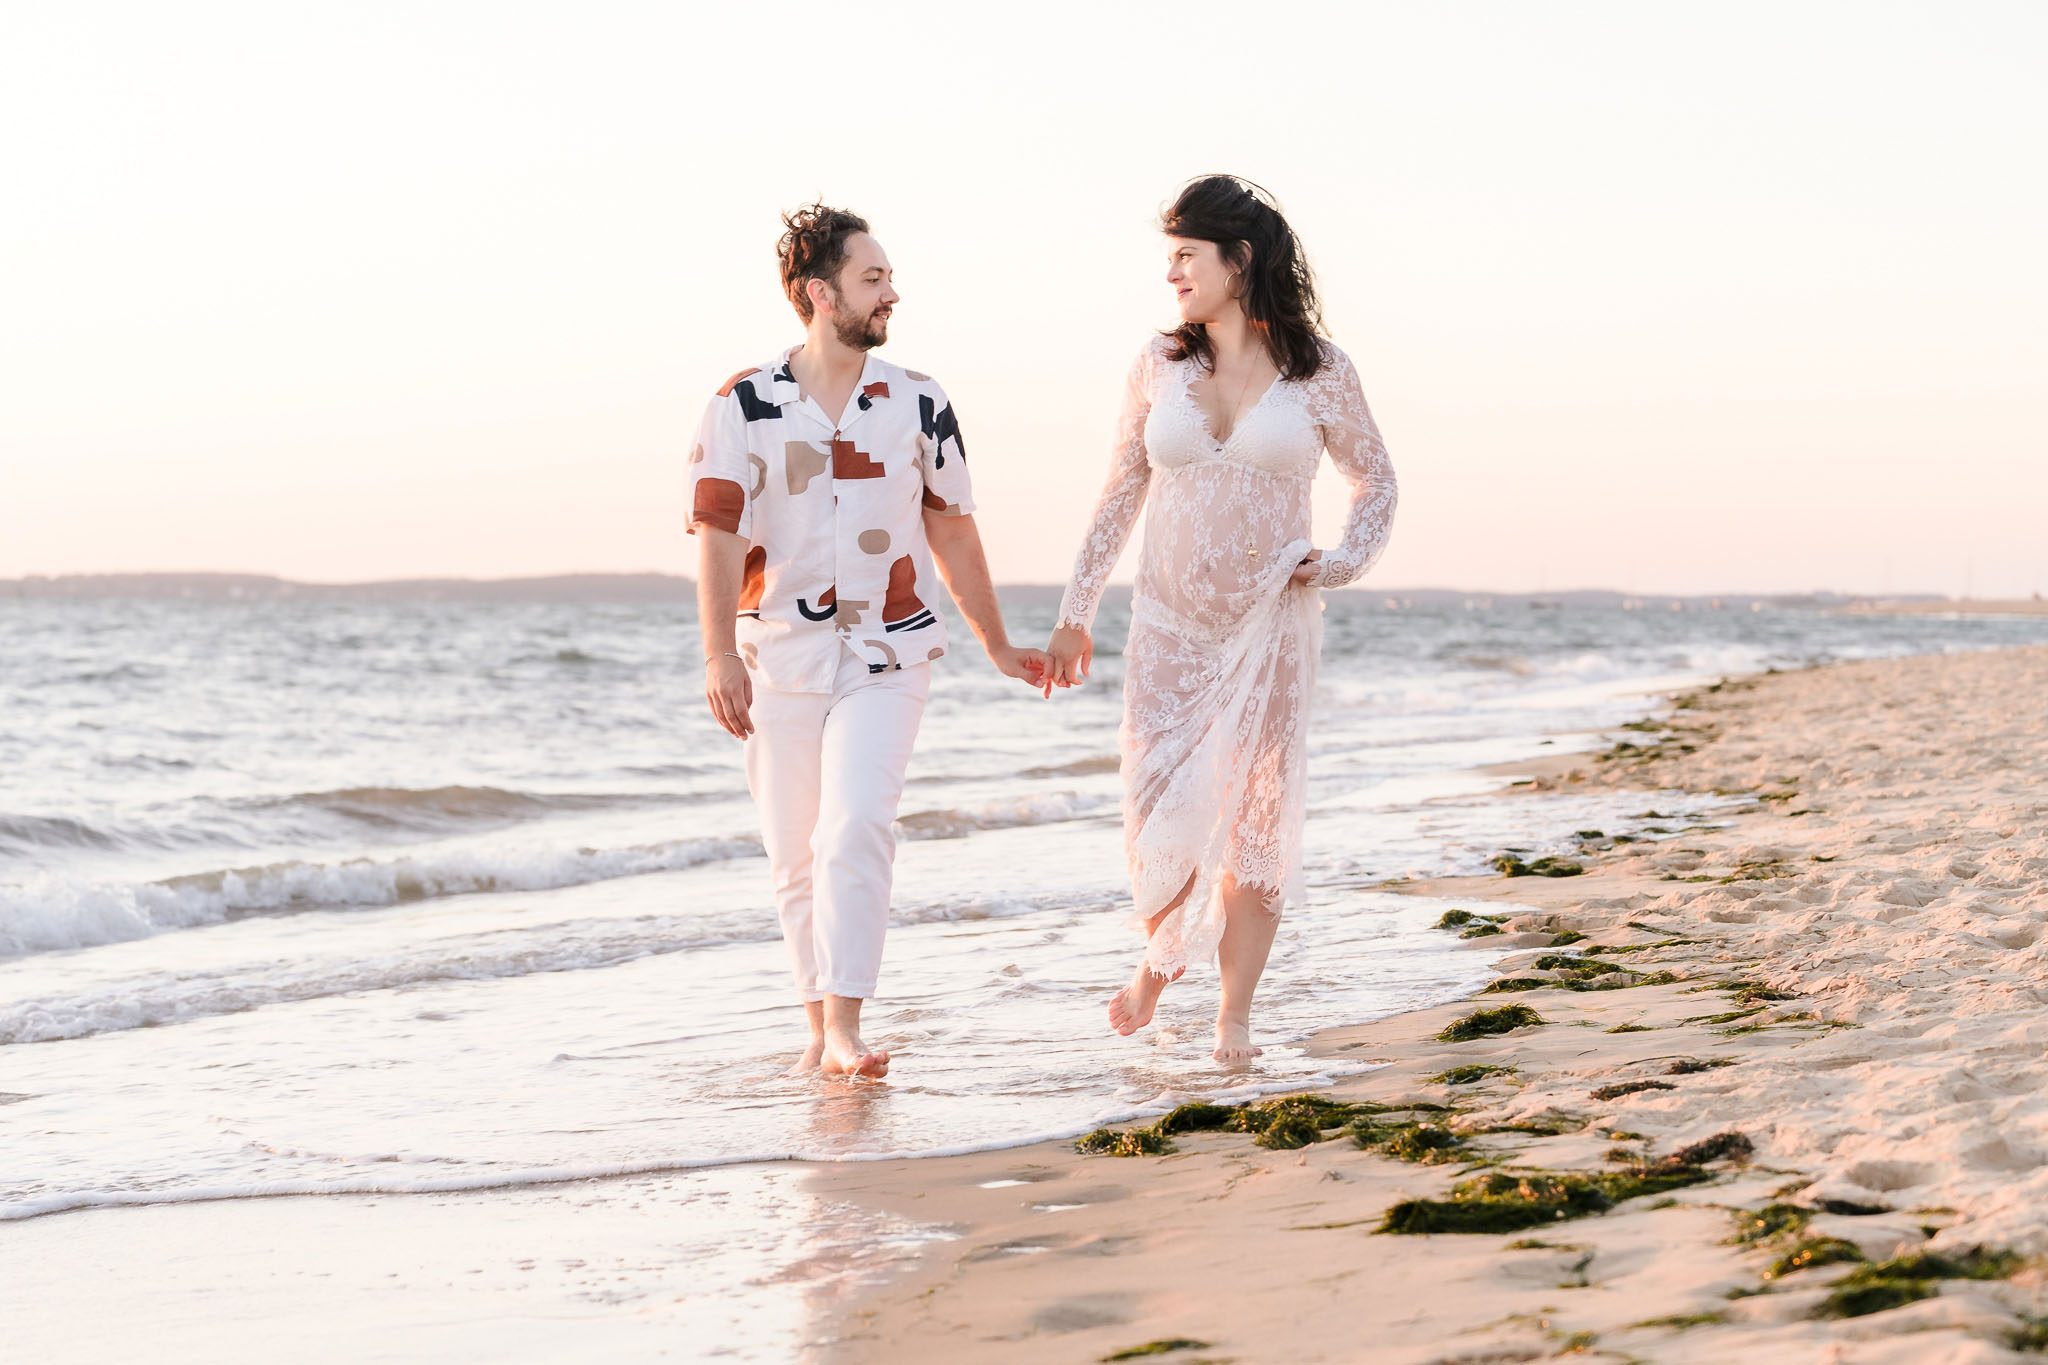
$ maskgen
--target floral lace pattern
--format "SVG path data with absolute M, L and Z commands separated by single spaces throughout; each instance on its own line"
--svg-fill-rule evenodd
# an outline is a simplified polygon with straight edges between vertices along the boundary
M 1308 381 L 1275 381 L 1221 442 L 1215 439 L 1191 391 L 1202 375 L 1194 362 L 1165 359 L 1166 339 L 1156 337 L 1131 367 L 1108 477 L 1062 603 L 1059 624 L 1090 629 L 1108 576 L 1148 500 L 1150 508 L 1134 594 L 1121 738 L 1126 848 L 1138 926 L 1180 898 L 1151 940 L 1147 963 L 1162 975 L 1213 956 L 1223 928 L 1223 896 L 1233 887 L 1254 892 L 1274 914 L 1301 891 L 1300 843 L 1305 810 L 1305 729 L 1320 645 L 1321 603 L 1310 587 L 1342 587 L 1370 568 L 1388 539 L 1398 494 L 1394 474 L 1349 358 L 1325 341 L 1325 365 Z M 1309 549 L 1312 478 L 1325 451 L 1353 487 L 1343 533 L 1309 585 L 1293 584 L 1291 573 Z

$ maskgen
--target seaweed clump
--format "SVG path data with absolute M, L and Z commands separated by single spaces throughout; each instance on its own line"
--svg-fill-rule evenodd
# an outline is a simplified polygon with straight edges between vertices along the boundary
M 1452 1022 L 1436 1035 L 1438 1041 L 1458 1042 L 1510 1032 L 1521 1027 L 1546 1023 L 1532 1008 L 1518 1003 L 1477 1011 Z
M 1974 1250 L 1956 1257 L 1935 1253 L 1918 1253 L 1872 1264 L 1861 1265 L 1837 1282 L 1814 1314 L 1818 1317 L 1839 1318 L 1865 1316 L 1936 1295 L 1940 1279 L 2000 1279 L 2010 1275 L 2022 1265 L 2022 1258 L 2010 1252 Z
M 1526 862 L 1515 853 L 1503 853 L 1490 860 L 1490 864 L 1504 876 L 1510 878 L 1527 876 L 1566 877 L 1581 875 L 1585 871 L 1582 864 L 1554 856 L 1545 856 Z
M 1472 1084 L 1495 1075 L 1514 1074 L 1515 1068 L 1511 1066 L 1474 1063 L 1454 1067 L 1429 1078 L 1431 1083 L 1453 1086 Z
M 1527 970 L 1561 972 L 1562 976 L 1550 978 L 1527 976 L 1504 977 L 1489 984 L 1482 993 L 1500 993 L 1552 988 L 1579 991 L 1601 991 L 1672 983 L 1682 979 L 1669 971 L 1642 973 L 1608 962 L 1566 953 L 1545 953 L 1537 958 Z
M 1383 1215 L 1378 1232 L 1401 1234 L 1448 1232 L 1501 1233 L 1603 1212 L 1627 1200 L 1693 1185 L 1713 1178 L 1707 1163 L 1745 1158 L 1753 1149 L 1747 1136 L 1731 1130 L 1680 1149 L 1661 1160 L 1640 1162 L 1620 1171 L 1592 1174 L 1541 1172 L 1489 1172 L 1457 1183 L 1444 1199 L 1411 1199 L 1398 1202 Z
M 1800 1233 L 1807 1227 L 1811 1215 L 1808 1209 L 1787 1203 L 1772 1203 L 1758 1210 L 1738 1210 L 1735 1215 L 1736 1230 L 1730 1240 L 1737 1245 L 1752 1245 L 1772 1240 L 1782 1236 Z
M 1211 1343 L 1189 1338 L 1165 1338 L 1111 1353 L 1100 1358 L 1102 1362 L 1116 1362 L 1146 1358 L 1184 1350 L 1208 1349 Z
M 1667 1075 L 1680 1075 L 1693 1074 L 1737 1064 L 1734 1058 L 1718 1058 L 1703 1060 L 1686 1058 L 1672 1062 L 1666 1069 Z
M 1673 1090 L 1678 1088 L 1667 1082 L 1655 1080 L 1640 1080 L 1610 1084 L 1599 1087 L 1589 1093 L 1593 1100 L 1603 1101 L 1610 1100 L 1648 1091 Z
M 1844 1239 L 1828 1237 L 1802 1238 L 1775 1260 L 1765 1272 L 1765 1279 L 1775 1279 L 1808 1268 L 1846 1262 L 1861 1262 L 1865 1260 L 1859 1248 Z
M 1154 1127 L 1125 1130 L 1118 1130 L 1105 1127 L 1094 1131 L 1075 1141 L 1076 1150 L 1084 1154 L 1129 1157 L 1165 1154 L 1173 1149 L 1170 1140 Z
M 1384 1111 L 1384 1106 L 1367 1103 L 1346 1103 L 1312 1095 L 1296 1095 L 1269 1101 L 1233 1106 L 1198 1103 L 1183 1104 L 1148 1126 L 1128 1129 L 1101 1128 L 1075 1141 L 1076 1149 L 1084 1154 L 1125 1157 L 1169 1154 L 1174 1150 L 1173 1135 L 1201 1131 L 1249 1132 L 1258 1146 L 1287 1151 L 1323 1140 L 1325 1133 L 1351 1125 Z
M 1479 915 L 1464 908 L 1454 908 L 1444 912 L 1435 924 L 1435 928 L 1447 930 L 1460 930 L 1460 937 L 1467 939 L 1495 935 L 1503 932 L 1502 925 L 1508 917 L 1499 915 Z

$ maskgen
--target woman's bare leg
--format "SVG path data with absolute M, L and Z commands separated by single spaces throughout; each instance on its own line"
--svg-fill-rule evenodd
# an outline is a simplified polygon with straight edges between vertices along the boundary
M 1157 1001 L 1165 986 L 1178 979 L 1185 969 L 1178 970 L 1170 976 L 1161 976 L 1150 969 L 1142 956 L 1132 981 L 1112 998 L 1108 1006 L 1109 1021 L 1117 1033 L 1127 1036 L 1149 1023 L 1155 1010 Z M 1191 873 L 1187 882 L 1175 898 L 1146 922 L 1148 941 L 1168 915 L 1183 905 L 1194 886 L 1195 874 Z
M 1216 1026 L 1217 1046 L 1213 1054 L 1216 1061 L 1226 1063 L 1245 1062 L 1263 1052 L 1251 1043 L 1249 1024 L 1253 997 L 1267 962 L 1280 918 L 1277 908 L 1270 908 L 1265 893 L 1238 887 L 1234 880 L 1226 880 L 1223 893 L 1225 924 L 1218 951 L 1221 997 Z

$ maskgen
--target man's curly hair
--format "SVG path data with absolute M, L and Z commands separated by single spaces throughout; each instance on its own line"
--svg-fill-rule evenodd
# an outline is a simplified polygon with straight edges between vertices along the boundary
M 804 286 L 809 279 L 817 278 L 836 288 L 836 278 L 846 259 L 845 241 L 853 233 L 870 231 L 866 220 L 848 211 L 813 203 L 781 216 L 785 230 L 777 245 L 782 283 L 800 318 L 808 325 L 815 311 Z

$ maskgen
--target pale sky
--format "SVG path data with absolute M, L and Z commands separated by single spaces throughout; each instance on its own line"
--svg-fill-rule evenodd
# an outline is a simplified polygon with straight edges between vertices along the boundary
M 1155 215 L 1187 176 L 1218 169 L 1252 176 L 1278 194 L 1320 275 L 1331 334 L 1355 359 L 1402 481 L 1402 506 L 1379 585 L 1660 591 L 2048 592 L 2048 176 L 2048 6 L 2025 3 L 936 4 L 11 4 L 0 15 L 0 573 L 243 570 L 314 579 L 695 569 L 682 506 L 688 438 L 713 387 L 800 336 L 774 275 L 777 212 L 816 195 L 869 216 L 899 275 L 890 359 L 937 375 L 959 407 L 992 563 L 1003 581 L 1061 582 L 1101 481 L 1125 366 L 1172 313 Z M 1343 490 L 1326 471 L 1318 526 L 1327 544 Z

